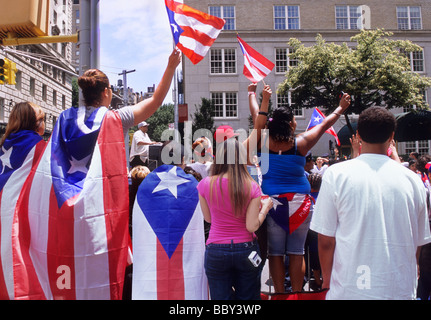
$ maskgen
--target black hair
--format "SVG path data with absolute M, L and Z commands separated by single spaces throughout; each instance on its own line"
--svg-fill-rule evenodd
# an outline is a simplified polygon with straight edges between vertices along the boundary
M 294 139 L 294 132 L 291 127 L 290 123 L 293 119 L 294 116 L 293 111 L 290 107 L 279 107 L 274 110 L 273 114 L 273 118 L 268 124 L 268 128 L 270 137 L 275 141 L 281 142 L 282 141 L 288 141 Z
M 396 121 L 394 115 L 386 109 L 381 107 L 371 107 L 366 109 L 361 113 L 358 121 L 358 125 L 357 129 L 360 136 L 363 141 L 368 143 L 375 144 L 384 143 L 389 139 L 396 128 Z

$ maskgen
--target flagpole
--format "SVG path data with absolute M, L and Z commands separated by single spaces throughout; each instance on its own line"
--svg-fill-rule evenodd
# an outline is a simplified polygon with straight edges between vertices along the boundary
M 180 143 L 179 138 L 179 118 L 178 101 L 177 88 L 178 84 L 177 67 L 174 74 L 174 88 L 173 92 L 174 112 L 174 140 L 178 143 Z M 174 40 L 173 42 L 173 47 L 174 51 L 176 48 L 176 44 Z

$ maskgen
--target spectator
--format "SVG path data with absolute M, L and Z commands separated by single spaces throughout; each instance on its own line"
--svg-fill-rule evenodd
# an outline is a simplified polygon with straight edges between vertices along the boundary
M 263 175 L 262 186 L 263 193 L 272 197 L 280 203 L 290 202 L 272 209 L 267 221 L 268 227 L 268 249 L 270 273 L 277 293 L 284 293 L 285 266 L 284 261 L 285 254 L 289 255 L 289 273 L 292 285 L 292 291 L 301 291 L 305 272 L 304 255 L 304 246 L 309 226 L 309 209 L 311 205 L 310 190 L 310 185 L 305 175 L 306 155 L 319 140 L 322 135 L 334 124 L 350 104 L 350 96 L 346 93 L 340 101 L 340 106 L 330 115 L 310 130 L 295 137 L 296 121 L 291 108 L 277 108 L 273 113 L 273 119 L 268 124 L 269 136 L 265 138 L 265 147 L 268 151 L 269 169 L 267 173 Z M 264 150 L 260 150 L 259 156 L 263 155 Z M 291 212 L 286 208 L 290 208 Z
M 211 226 L 205 257 L 205 268 L 209 284 L 211 298 L 215 300 L 227 300 L 231 299 L 244 300 L 260 300 L 260 277 L 262 268 L 259 249 L 254 232 L 260 227 L 273 203 L 268 198 L 260 211 L 261 193 L 259 186 L 251 177 L 246 168 L 246 151 L 242 144 L 235 139 L 230 138 L 225 141 L 222 148 L 218 147 L 216 160 L 212 168 L 211 175 L 200 182 L 198 187 L 200 202 L 205 219 Z M 258 258 L 254 261 L 250 261 L 251 254 Z M 228 159 L 234 149 L 234 159 Z
M 362 142 L 361 155 L 353 160 L 331 166 L 325 173 L 310 228 L 319 233 L 319 255 L 323 279 L 323 288 L 329 288 L 326 299 L 415 299 L 417 279 L 417 255 L 421 246 L 431 241 L 427 211 L 425 189 L 416 175 L 387 156 L 387 151 L 393 139 L 396 124 L 394 116 L 386 109 L 372 106 L 361 113 L 358 123 L 358 135 Z

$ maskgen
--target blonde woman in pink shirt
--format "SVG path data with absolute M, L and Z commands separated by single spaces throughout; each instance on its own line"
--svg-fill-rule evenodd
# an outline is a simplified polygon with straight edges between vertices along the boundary
M 259 248 L 255 234 L 272 206 L 272 202 L 268 199 L 264 202 L 261 209 L 261 193 L 259 185 L 254 181 L 248 172 L 246 164 L 247 155 L 246 148 L 233 137 L 218 146 L 216 157 L 210 176 L 202 180 L 198 186 L 200 201 L 205 220 L 212 224 L 207 242 L 205 257 L 205 269 L 209 284 L 211 299 L 218 300 L 255 300 L 260 299 L 260 279 L 262 268 Z

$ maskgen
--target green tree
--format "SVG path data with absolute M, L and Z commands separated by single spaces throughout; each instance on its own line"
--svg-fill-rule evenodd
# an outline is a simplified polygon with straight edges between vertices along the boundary
M 145 121 L 149 124 L 148 133 L 149 137 L 154 141 L 161 141 L 161 137 L 163 132 L 169 128 L 169 124 L 174 122 L 174 104 L 164 104 L 149 118 Z
M 320 34 L 316 38 L 316 45 L 307 48 L 297 39 L 291 38 L 288 45 L 293 48 L 294 52 L 290 57 L 298 60 L 298 65 L 290 68 L 283 83 L 279 87 L 280 93 L 285 93 L 292 89 L 292 98 L 293 102 L 306 108 L 312 108 L 320 106 L 327 108 L 327 112 L 332 112 L 338 105 L 342 90 L 352 95 L 352 105 L 347 112 L 359 114 L 363 110 L 373 105 L 377 105 L 389 108 L 416 105 L 418 109 L 428 108 L 424 100 L 423 91 L 431 86 L 431 79 L 412 72 L 406 53 L 422 51 L 422 48 L 407 40 L 391 40 L 392 33 L 381 30 L 364 30 L 351 38 L 351 42 L 356 43 L 356 47 L 349 47 L 345 42 L 341 45 L 326 42 Z
M 207 129 L 214 133 L 215 130 L 214 125 L 213 112 L 215 108 L 214 104 L 211 99 L 201 98 L 201 105 L 195 105 L 196 111 L 191 117 L 192 121 L 192 131 L 193 133 L 200 129 Z
M 78 78 L 74 77 L 73 79 L 72 77 L 72 106 L 74 107 L 78 107 L 79 105 L 79 91 Z

